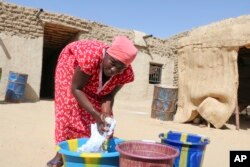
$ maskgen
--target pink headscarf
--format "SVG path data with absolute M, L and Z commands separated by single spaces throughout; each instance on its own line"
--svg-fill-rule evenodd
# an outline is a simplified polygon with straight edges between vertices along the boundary
M 127 38 L 128 37 L 122 36 L 116 36 L 111 46 L 107 49 L 107 53 L 114 58 L 120 61 L 126 65 L 126 66 L 130 65 L 135 58 L 137 53 L 137 50 L 132 41 Z

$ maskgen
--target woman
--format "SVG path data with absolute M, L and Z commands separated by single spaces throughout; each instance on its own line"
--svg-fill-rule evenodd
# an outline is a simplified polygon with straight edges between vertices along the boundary
M 137 53 L 137 50 L 131 41 L 124 36 L 117 36 L 110 47 L 102 42 L 98 41 L 85 40 L 73 42 L 65 47 L 59 57 L 55 77 L 55 104 L 56 118 L 55 137 L 56 143 L 58 143 L 65 140 L 90 136 L 90 125 L 96 122 L 100 131 L 104 131 L 104 118 L 108 115 L 113 115 L 112 109 L 115 94 L 121 89 L 124 84 L 134 81 L 134 75 L 131 65 L 130 65 L 135 58 Z M 58 152 L 55 157 L 47 163 L 47 166 L 52 167 L 58 167 L 63 165 L 62 157 Z

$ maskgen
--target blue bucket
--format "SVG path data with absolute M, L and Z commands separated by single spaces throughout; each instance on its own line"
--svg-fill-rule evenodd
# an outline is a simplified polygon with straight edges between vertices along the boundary
M 159 136 L 161 140 L 161 142 L 172 146 L 178 149 L 180 153 L 180 155 L 176 158 L 174 163 L 174 167 L 200 167 L 202 164 L 203 159 L 207 143 L 208 145 L 210 141 L 207 137 L 205 137 L 200 135 L 192 134 L 177 132 L 170 131 L 167 133 L 161 133 Z
M 119 143 L 123 142 L 123 140 L 117 138 L 113 138 L 109 140 L 108 147 L 108 152 L 106 153 L 84 153 L 76 152 L 79 147 L 86 143 L 89 138 L 78 138 L 80 139 L 75 139 L 64 141 L 58 144 L 57 149 L 58 152 L 62 154 L 64 163 L 64 167 L 119 167 L 119 152 L 117 152 L 115 148 Z
M 10 102 L 21 102 L 23 100 L 28 76 L 27 74 L 22 74 L 11 71 L 9 72 L 9 76 L 7 88 L 5 97 L 5 101 Z

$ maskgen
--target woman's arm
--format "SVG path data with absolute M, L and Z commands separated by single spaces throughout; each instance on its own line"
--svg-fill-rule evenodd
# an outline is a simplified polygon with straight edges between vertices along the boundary
M 118 85 L 120 86 L 116 86 L 116 87 L 110 94 L 105 97 L 102 103 L 102 106 L 101 107 L 102 113 L 105 113 L 105 115 L 113 115 L 112 109 L 114 102 L 114 98 L 116 94 L 123 86 L 124 85 Z
M 94 117 L 97 123 L 104 123 L 103 120 L 102 115 L 98 112 L 95 109 L 88 99 L 85 94 L 82 90 L 85 85 L 86 85 L 88 81 L 90 76 L 85 73 L 81 71 L 80 67 L 79 66 L 75 69 L 72 81 L 72 93 L 77 100 L 81 106 L 82 107 Z

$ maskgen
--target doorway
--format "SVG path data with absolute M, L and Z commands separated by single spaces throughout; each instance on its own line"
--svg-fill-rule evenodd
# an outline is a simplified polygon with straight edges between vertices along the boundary
M 245 109 L 246 109 L 246 107 L 250 105 L 250 49 L 249 49 L 245 47 L 241 47 L 238 54 L 238 67 L 239 79 L 238 96 L 238 100 L 239 110 L 241 111 Z
M 79 32 L 79 30 L 61 25 L 48 23 L 45 23 L 44 30 L 44 42 L 43 49 L 42 70 L 41 82 L 40 93 L 40 99 L 53 99 L 54 97 L 54 75 L 58 57 L 61 51 L 66 45 L 74 40 L 76 36 Z

